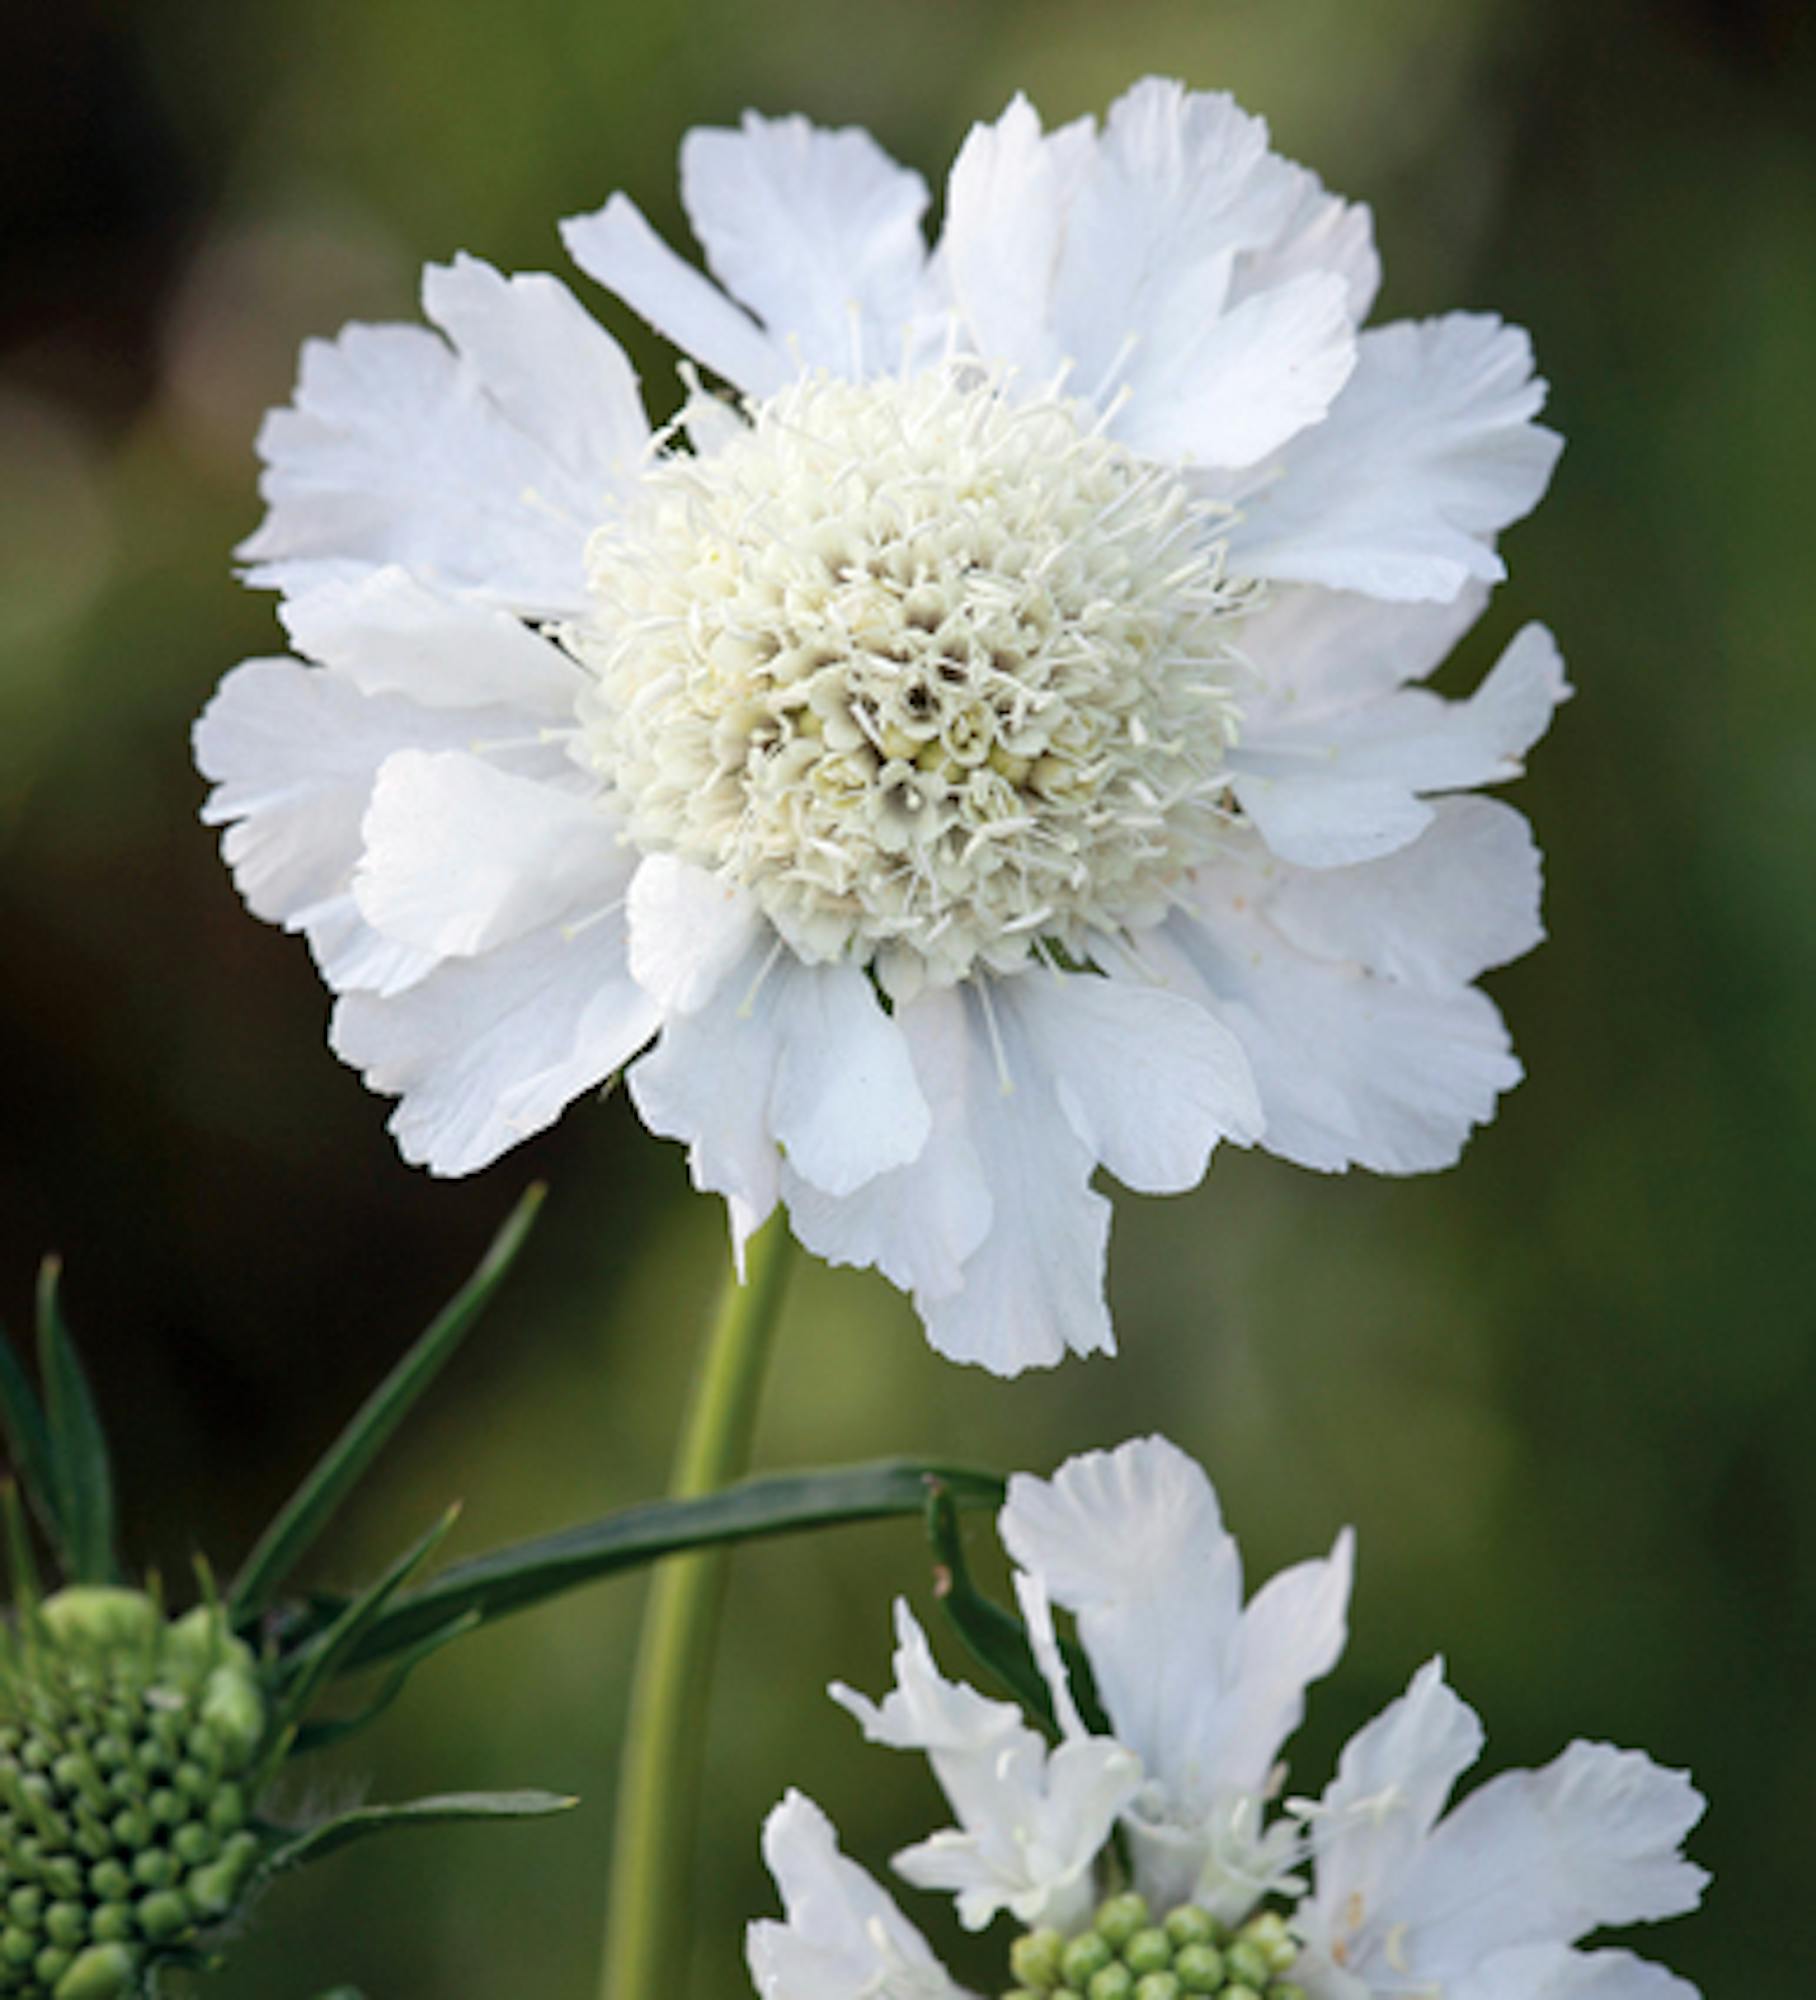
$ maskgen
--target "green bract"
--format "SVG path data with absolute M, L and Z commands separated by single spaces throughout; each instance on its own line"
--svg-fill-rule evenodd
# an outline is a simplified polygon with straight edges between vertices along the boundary
M 1281 1917 L 1271 1912 L 1258 1912 L 1237 1928 L 1222 1923 L 1200 1909 L 1186 1904 L 1156 1919 L 1142 1895 L 1116 1895 L 1101 1905 L 1091 1926 L 1069 1938 L 1053 1928 L 1032 1931 L 1017 1939 L 1011 1950 L 1011 1971 L 1016 1983 L 1004 2000 L 1188 2000 L 1188 1996 L 1222 1996 L 1222 2000 L 1307 2000 L 1306 1989 L 1287 1977 L 1299 1952 Z

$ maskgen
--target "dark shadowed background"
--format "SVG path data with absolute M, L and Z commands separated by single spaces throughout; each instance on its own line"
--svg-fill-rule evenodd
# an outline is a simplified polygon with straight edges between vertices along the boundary
M 1024 87 L 1053 122 L 1101 106 L 1144 71 L 1232 89 L 1335 187 L 1375 204 L 1391 315 L 1491 307 L 1532 327 L 1569 448 L 1549 502 L 1507 541 L 1514 577 L 1446 681 L 1466 686 L 1525 617 L 1555 625 L 1580 691 L 1516 792 L 1548 851 L 1550 944 L 1492 982 L 1531 1074 L 1453 1174 L 1429 1181 L 1321 1180 L 1265 1158 L 1221 1157 L 1199 1194 L 1165 1203 L 1119 1198 L 1111 1283 L 1125 1354 L 1008 1386 L 939 1363 L 880 1280 L 809 1270 L 794 1297 L 758 1443 L 765 1464 L 913 1449 L 1044 1470 L 1065 1452 L 1159 1425 L 1208 1462 L 1258 1576 L 1357 1524 L 1363 1547 L 1349 1663 L 1318 1695 L 1294 1777 L 1314 1789 L 1338 1740 L 1438 1648 L 1489 1721 L 1492 1764 L 1545 1759 L 1575 1733 L 1639 1743 L 1695 1771 L 1715 1803 L 1694 1849 L 1720 1878 L 1709 1909 L 1651 1944 L 1714 1994 L 1792 2000 L 1810 1985 L 1804 1852 L 1816 1791 L 1814 1418 L 1816 689 L 1811 487 L 1816 483 L 1816 25 L 1802 0 L 1019 0 L 663 6 L 648 0 L 150 0 L 10 9 L 0 41 L 0 1064 L 0 1307 L 21 1327 L 37 1256 L 55 1246 L 124 1461 L 131 1556 L 177 1574 L 197 1543 L 228 1565 L 336 1424 L 442 1300 L 533 1174 L 554 1190 L 520 1274 L 323 1557 L 324 1581 L 363 1573 L 460 1495 L 466 1548 L 587 1516 L 660 1487 L 698 1317 L 722 1267 L 721 1219 L 620 1101 L 589 1107 L 473 1182 L 439 1185 L 399 1164 L 375 1099 L 323 1047 L 327 1003 L 302 947 L 245 916 L 202 828 L 185 732 L 224 667 L 278 644 L 270 603 L 232 582 L 227 551 L 257 520 L 251 440 L 262 408 L 288 395 L 297 342 L 355 317 L 410 317 L 419 264 L 465 248 L 507 267 L 562 267 L 553 222 L 624 186 L 680 241 L 673 158 L 683 130 L 755 107 L 862 124 L 937 181 L 966 127 Z M 583 1791 L 585 1808 L 555 1826 L 420 1835 L 280 1887 L 219 1993 L 296 2000 L 348 1978 L 377 2000 L 589 1996 L 637 1585 L 617 1584 L 467 1643 L 321 1779 L 323 1796 L 534 1782 Z M 738 1560 L 711 1755 L 692 2000 L 737 1993 L 740 1925 L 771 1903 L 755 1854 L 760 1815 L 791 1781 L 815 1793 L 871 1865 L 934 1822 L 925 1769 L 859 1742 L 819 1691 L 832 1675 L 882 1685 L 890 1592 L 926 1593 L 918 1535 L 901 1525 L 752 1550 Z M 576 278 L 633 352 L 659 413 L 672 402 L 672 357 Z M 980 1988 L 1003 1970 L 913 1896 L 908 1905 Z

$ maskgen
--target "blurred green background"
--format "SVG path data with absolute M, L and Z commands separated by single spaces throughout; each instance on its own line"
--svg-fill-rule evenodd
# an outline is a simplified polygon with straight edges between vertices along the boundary
M 911 1450 L 1028 1467 L 1159 1424 L 1207 1461 L 1259 1576 L 1357 1524 L 1363 1549 L 1349 1663 L 1318 1695 L 1294 1776 L 1314 1788 L 1336 1743 L 1437 1648 L 1489 1720 L 1492 1764 L 1545 1759 L 1575 1733 L 1639 1743 L 1695 1771 L 1715 1803 L 1694 1847 L 1719 1878 L 1709 1909 L 1651 1944 L 1712 1994 L 1805 1995 L 1813 1953 L 1801 1858 L 1816 1792 L 1811 1137 L 1816 1125 L 1812 479 L 1816 469 L 1816 37 L 1804 0 L 895 0 L 669 8 L 639 0 L 150 0 L 13 10 L 0 34 L 0 1014 L 7 1114 L 0 1178 L 0 1307 L 20 1326 L 39 1252 L 56 1246 L 124 1459 L 132 1556 L 177 1572 L 197 1542 L 228 1564 L 334 1426 L 447 1293 L 533 1173 L 555 1190 L 520 1274 L 323 1558 L 324 1581 L 363 1573 L 461 1495 L 466 1548 L 582 1518 L 660 1487 L 697 1324 L 723 1263 L 721 1219 L 619 1101 L 586 1109 L 471 1184 L 433 1184 L 395 1159 L 377 1102 L 322 1047 L 326 1002 L 302 947 L 244 915 L 201 827 L 185 730 L 226 665 L 277 644 L 270 604 L 230 580 L 228 547 L 257 521 L 251 439 L 262 408 L 287 396 L 297 342 L 352 317 L 410 317 L 418 265 L 465 247 L 508 267 L 561 266 L 552 223 L 624 186 L 680 241 L 673 158 L 683 130 L 755 107 L 862 124 L 936 180 L 967 126 L 1025 87 L 1053 121 L 1099 107 L 1145 71 L 1231 88 L 1334 186 L 1376 205 L 1390 315 L 1491 307 L 1532 327 L 1569 448 L 1550 501 L 1508 540 L 1514 577 L 1453 672 L 1464 686 L 1527 616 L 1556 626 L 1580 691 L 1517 793 L 1548 850 L 1550 945 L 1493 982 L 1531 1074 L 1455 1173 L 1428 1182 L 1323 1181 L 1264 1158 L 1222 1157 L 1202 1192 L 1166 1204 L 1119 1198 L 1112 1285 L 1125 1354 L 1008 1386 L 937 1362 L 880 1280 L 808 1271 L 794 1296 L 758 1444 L 764 1464 Z M 612 1585 L 467 1643 L 319 1781 L 319 1797 L 531 1782 L 581 1790 L 585 1808 L 552 1827 L 419 1835 L 281 1887 L 218 1992 L 295 2000 L 347 1978 L 377 2000 L 589 1995 L 638 1585 Z M 830 1676 L 883 1684 L 889 1593 L 927 1594 L 918 1535 L 906 1524 L 751 1550 L 736 1563 L 686 1996 L 736 1994 L 741 1923 L 772 1904 L 755 1855 L 759 1818 L 789 1782 L 812 1790 L 871 1864 L 934 1822 L 925 1770 L 860 1743 L 819 1691 Z M 909 1905 L 980 1987 L 1002 1975 L 923 1898 Z M 664 408 L 672 358 L 606 305 Z

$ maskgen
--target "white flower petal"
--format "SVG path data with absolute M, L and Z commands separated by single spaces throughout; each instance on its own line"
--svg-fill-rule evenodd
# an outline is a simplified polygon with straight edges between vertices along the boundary
M 556 277 L 538 272 L 505 276 L 484 261 L 462 253 L 448 266 L 428 266 L 422 279 L 425 315 L 441 328 L 472 369 L 488 399 L 522 433 L 572 475 L 580 493 L 594 492 L 593 522 L 603 515 L 611 490 L 637 471 L 649 434 L 635 375 L 621 348 Z
M 1271 591 L 1264 605 L 1242 623 L 1239 645 L 1256 672 L 1242 692 L 1244 740 L 1345 711 L 1429 674 L 1449 655 L 1459 638 L 1475 623 L 1488 599 L 1487 585 L 1471 583 L 1449 602 L 1396 602 L 1298 584 Z
M 1020 93 L 994 125 L 973 125 L 951 169 L 938 260 L 979 352 L 991 361 L 1015 365 L 1031 383 L 1047 379 L 1066 357 L 1050 322 L 1049 307 L 1070 201 L 1093 156 L 1096 141 L 1088 120 L 1044 136 L 1034 107 Z
M 1247 1146 L 1261 1134 L 1261 1112 L 1246 1059 L 1236 1038 L 1191 1000 L 1125 976 L 1045 976 L 1035 972 L 1002 988 L 1004 1005 L 1014 1007 L 1036 1060 L 1052 1075 L 1071 1126 L 1089 1151 L 1126 1185 L 1149 1194 L 1175 1192 L 1197 1185 L 1219 1138 Z
M 568 937 L 558 929 L 540 930 L 478 958 L 444 963 L 406 991 L 392 996 L 350 993 L 337 1003 L 330 1040 L 337 1054 L 363 1071 L 369 1087 L 401 1098 L 389 1125 L 405 1158 L 444 1176 L 474 1172 L 555 1119 L 568 1102 L 619 1069 L 658 1026 L 656 1007 L 629 976 L 622 913 L 614 913 Z
M 788 969 L 789 987 L 771 1105 L 772 1126 L 793 1170 L 806 1182 L 833 1196 L 850 1195 L 876 1176 L 914 1161 L 928 1140 L 932 1120 L 902 1031 L 883 1009 L 866 975 L 848 964 Z
M 502 608 L 434 591 L 401 567 L 388 566 L 353 579 L 327 583 L 281 605 L 278 614 L 298 652 L 332 666 L 366 694 L 400 694 L 430 710 L 501 705 L 523 712 L 523 735 L 542 725 L 570 727 L 583 673 L 562 649 Z
M 1386 1174 L 1428 1171 L 1453 1164 L 1471 1128 L 1491 1117 L 1497 1096 L 1518 1082 L 1521 1072 L 1493 1003 L 1471 988 L 1432 990 L 1403 985 L 1350 960 L 1316 956 L 1289 941 L 1254 904 L 1266 876 L 1235 865 L 1201 873 L 1195 903 L 1143 940 L 1144 955 L 1159 967 L 1176 968 L 1186 991 L 1195 975 L 1205 1002 L 1240 1039 L 1247 1054 L 1266 1121 L 1261 1143 L 1271 1152 L 1321 1171 L 1340 1171 L 1355 1163 Z
M 1337 1775 L 1325 1791 L 1311 1828 L 1316 1858 L 1315 1894 L 1303 1915 L 1316 1941 L 1327 1948 L 1375 1921 L 1437 1821 L 1456 1782 L 1480 1755 L 1485 1737 L 1476 1715 L 1444 1682 L 1442 1661 L 1433 1659 L 1417 1672 L 1407 1691 L 1355 1734 L 1342 1752 Z
M 632 861 L 597 800 L 506 773 L 467 753 L 399 750 L 381 766 L 361 827 L 364 853 L 352 883 L 359 912 L 374 929 L 417 949 L 444 957 L 471 957 L 571 916 L 586 917 L 621 897 Z
M 922 177 L 899 166 L 860 129 L 822 130 L 799 116 L 769 120 L 747 112 L 739 130 L 695 129 L 684 140 L 681 157 L 683 201 L 710 268 L 727 290 L 749 307 L 779 344 L 797 343 L 802 362 L 858 377 L 898 367 L 927 256 L 919 225 L 929 199 Z
M 1295 213 L 1301 192 L 1291 169 L 1268 150 L 1266 126 L 1222 94 L 1188 93 L 1178 83 L 1148 78 L 1112 106 L 1101 142 L 1087 152 L 1065 207 L 1063 244 L 1053 285 L 1052 318 L 1059 349 L 1076 363 L 1074 388 L 1103 398 L 1121 384 L 1133 393 L 1115 431 L 1131 448 L 1168 461 L 1190 459 L 1217 466 L 1249 466 L 1322 415 L 1354 366 L 1355 350 L 1346 283 L 1338 275 L 1308 271 L 1284 274 L 1279 289 L 1256 287 L 1232 310 L 1227 296 L 1238 255 L 1267 246 Z
M 465 743 L 474 727 L 474 714 L 425 710 L 393 695 L 365 696 L 342 675 L 288 660 L 257 660 L 240 665 L 226 676 L 193 730 L 197 767 L 216 784 L 200 814 L 207 824 L 227 826 L 221 847 L 238 889 L 256 915 L 306 934 L 325 979 L 333 988 L 402 986 L 431 968 L 434 956 L 374 934 L 353 904 L 351 880 L 362 850 L 361 824 L 379 766 L 402 745 Z
M 1557 705 L 1570 693 L 1555 643 L 1545 629 L 1532 624 L 1518 635 L 1472 697 L 1450 703 L 1422 690 L 1405 690 L 1323 718 L 1273 721 L 1251 729 L 1231 759 L 1236 796 L 1273 852 L 1304 867 L 1342 867 L 1391 852 L 1417 837 L 1431 817 L 1416 795 L 1496 782 L 1519 775 L 1522 757 L 1544 732 Z
M 896 1684 L 880 1706 L 839 1683 L 831 1695 L 858 1720 L 868 1741 L 926 1753 L 959 1824 L 893 1857 L 898 1872 L 919 1886 L 955 1893 L 962 1924 L 980 1930 L 1005 1910 L 1024 1924 L 1072 1925 L 1088 1914 L 1093 1898 L 1091 1867 L 1140 1782 L 1140 1763 L 1115 1740 L 1073 1736 L 1051 1752 L 1014 1704 L 994 1701 L 940 1675 L 923 1632 L 904 1601 L 897 1600 Z
M 1094 1161 L 1062 1111 L 1054 1081 L 1028 1043 L 1016 1011 L 998 1006 L 995 1038 L 983 1010 L 990 1002 L 967 992 L 969 1063 L 966 1084 L 968 1137 L 994 1201 L 989 1234 L 964 1264 L 962 1286 L 951 1295 L 915 1295 L 931 1344 L 950 1359 L 977 1363 L 1002 1376 L 1056 1363 L 1067 1352 L 1115 1351 L 1103 1291 L 1110 1205 L 1088 1186 Z
M 1183 332 L 1168 344 L 1157 330 L 1147 353 L 1137 353 L 1126 375 L 1133 397 L 1113 432 L 1134 451 L 1168 462 L 1227 468 L 1251 467 L 1324 417 L 1356 366 L 1357 349 L 1344 282 L 1332 273 L 1307 275 L 1245 299 L 1186 337 Z
M 733 885 L 668 854 L 650 854 L 638 864 L 627 891 L 631 972 L 662 1008 L 665 1017 L 696 1012 L 710 1000 L 727 974 L 744 960 L 759 938 L 760 916 L 751 900 Z
M 1277 286 L 1307 272 L 1334 272 L 1345 281 L 1351 318 L 1358 326 L 1366 319 L 1379 289 L 1381 269 L 1373 238 L 1372 216 L 1366 204 L 1350 203 L 1327 193 L 1318 176 L 1306 168 L 1283 162 L 1277 163 L 1293 190 L 1293 206 L 1271 243 L 1245 252 L 1237 259 L 1230 290 L 1231 302 Z
M 687 1142 L 693 1182 L 743 1206 L 737 1220 L 740 1239 L 773 1208 L 779 1187 L 780 1145 L 797 1171 L 831 1194 L 848 1191 L 914 1157 L 927 1138 L 929 1118 L 905 1043 L 860 972 L 849 966 L 805 966 L 759 941 L 696 1012 L 668 1016 L 658 1046 L 628 1074 L 632 1099 L 651 1131 Z
M 1230 547 L 1241 571 L 1279 580 L 1315 583 L 1392 599 L 1451 599 L 1472 578 L 1493 581 L 1505 573 L 1492 538 L 1537 503 L 1560 449 L 1556 435 L 1531 422 L 1545 398 L 1525 333 L 1490 316 L 1459 314 L 1431 321 L 1391 325 L 1362 335 L 1357 370 L 1323 422 L 1299 437 L 1287 451 L 1281 476 L 1246 493 Z
M 1071 1458 L 1049 1481 L 1018 1473 L 1011 1480 L 998 1528 L 1013 1559 L 1037 1578 L 1054 1601 L 1074 1612 L 1104 1708 L 1118 1738 L 1137 1754 L 1151 1777 L 1163 1777 L 1194 1754 L 1199 1728 L 1223 1691 L 1220 1668 L 1236 1631 L 1241 1609 L 1241 1565 L 1235 1543 L 1224 1528 L 1215 1494 L 1201 1467 L 1163 1438 L 1151 1437 Z
M 796 1235 L 811 1251 L 832 1263 L 876 1267 L 897 1287 L 934 1299 L 954 1293 L 963 1283 L 962 1266 L 988 1234 L 995 1208 L 990 1189 L 969 1134 L 967 1112 L 971 1051 L 963 998 L 952 989 L 929 988 L 897 1008 L 893 1019 L 905 1042 L 931 1119 L 928 1138 L 914 1161 L 875 1176 L 853 1192 L 837 1198 L 806 1182 L 785 1163 L 782 1188 Z
M 323 582 L 350 580 L 390 563 L 529 615 L 562 617 L 587 607 L 583 549 L 621 464 L 619 454 L 585 463 L 578 447 L 618 436 L 627 421 L 619 405 L 573 434 L 577 446 L 557 457 L 543 439 L 520 427 L 507 404 L 520 401 L 520 384 L 508 367 L 500 401 L 487 382 L 483 363 L 500 361 L 493 338 L 482 342 L 479 358 L 458 353 L 422 327 L 351 325 L 333 342 L 306 342 L 293 404 L 267 416 L 259 437 L 268 518 L 239 549 L 251 582 L 296 594 Z M 530 317 L 544 318 L 546 294 L 534 293 Z M 612 377 L 612 363 L 600 359 L 592 372 L 600 381 Z
M 576 264 L 617 296 L 673 344 L 747 394 L 758 397 L 776 390 L 795 372 L 784 353 L 723 293 L 661 240 L 629 197 L 615 193 L 598 212 L 562 221 L 562 239 Z
M 1388 1900 L 1416 1940 L 1420 1970 L 1441 1978 L 1457 1975 L 1496 1952 L 1530 1944 L 1573 1943 L 1595 1928 L 1663 1919 L 1695 1907 L 1708 1877 L 1678 1851 L 1705 1806 L 1685 1773 L 1663 1769 L 1642 1753 L 1578 1741 L 1542 1770 L 1506 1772 L 1476 1790 L 1438 1824 Z
M 1337 768 L 1309 776 L 1266 773 L 1249 768 L 1256 760 L 1245 752 L 1231 758 L 1234 774 L 1231 788 L 1241 808 L 1270 850 L 1282 860 L 1309 869 L 1343 869 L 1402 849 L 1417 839 L 1431 823 L 1433 809 L 1397 778 L 1345 778 Z
M 1405 985 L 1438 990 L 1472 980 L 1485 969 L 1514 960 L 1541 940 L 1539 853 L 1523 817 L 1497 800 L 1458 796 L 1437 801 L 1429 830 L 1413 844 L 1375 861 L 1344 869 L 1281 870 L 1267 905 L 1268 921 L 1291 943 L 1319 960 L 1352 960 Z
M 872 1877 L 840 1853 L 832 1826 L 816 1804 L 792 1790 L 764 1822 L 764 1858 L 782 1896 L 786 1920 L 754 1922 L 747 1931 L 747 1959 L 760 2000 L 966 2000 L 937 1962 L 926 1942 Z
M 1696 1988 L 1665 1969 L 1624 1951 L 1604 1950 L 1585 1953 L 1550 1944 L 1499 1953 L 1445 1989 L 1456 2000 L 1698 2000 Z

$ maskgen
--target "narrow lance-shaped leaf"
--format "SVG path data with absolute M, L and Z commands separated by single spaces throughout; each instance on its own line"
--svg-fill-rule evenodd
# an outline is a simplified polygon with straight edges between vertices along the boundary
M 109 1584 L 117 1580 L 114 1489 L 109 1453 L 94 1401 L 62 1316 L 59 1298 L 60 1260 L 45 1258 L 38 1282 L 38 1345 L 64 1566 L 70 1582 Z
M 466 1821 L 518 1820 L 545 1817 L 572 1809 L 579 1801 L 573 1796 L 534 1790 L 442 1794 L 390 1805 L 371 1806 L 350 1812 L 309 1830 L 275 1850 L 260 1872 L 267 1877 L 315 1861 L 359 1840 L 394 1829 Z
M 925 1491 L 926 1525 L 935 1560 L 935 1594 L 952 1628 L 976 1661 L 996 1677 L 1032 1717 L 1052 1733 L 1058 1734 L 1051 1696 L 1020 1619 L 977 1591 L 963 1549 L 954 1497 L 939 1478 L 930 1478 Z M 1076 1645 L 1062 1638 L 1060 1645 L 1068 1679 L 1083 1722 L 1092 1733 L 1110 1734 L 1086 1657 Z
M 63 1530 L 49 1434 L 41 1405 L 9 1341 L 0 1330 L 0 1430 L 21 1489 L 54 1547 L 60 1552 L 63 1544 Z
M 471 1278 L 368 1399 L 269 1526 L 250 1555 L 234 1587 L 228 1608 L 234 1625 L 243 1626 L 263 1610 L 323 1530 L 332 1514 L 457 1348 L 509 1270 L 535 1218 L 546 1189 L 538 1183 L 528 1189 L 494 1239 Z
M 509 1547 L 456 1565 L 384 1611 L 345 1656 L 342 1669 L 361 1667 L 393 1655 L 460 1614 L 475 1610 L 485 1622 L 539 1603 L 580 1585 L 686 1550 L 874 1519 L 921 1513 L 929 1474 L 938 1475 L 955 1507 L 1000 1506 L 1004 1482 L 993 1474 L 911 1460 L 887 1460 L 865 1465 L 757 1477 L 700 1498 L 646 1502 L 597 1521 Z
M 482 1621 L 476 1609 L 453 1619 L 404 1653 L 388 1671 L 377 1694 L 356 1712 L 350 1715 L 298 1723 L 292 1754 L 302 1754 L 323 1750 L 343 1741 L 373 1723 L 392 1706 L 417 1668 L 435 1652 L 478 1627 Z
M 324 1683 L 339 1669 L 372 1623 L 397 1592 L 453 1528 L 461 1510 L 452 1506 L 431 1528 L 365 1591 L 349 1603 L 336 1619 L 291 1666 L 291 1676 L 270 1725 L 270 1735 L 259 1771 L 247 1786 L 253 1796 L 268 1782 L 294 1741 L 307 1708 Z

